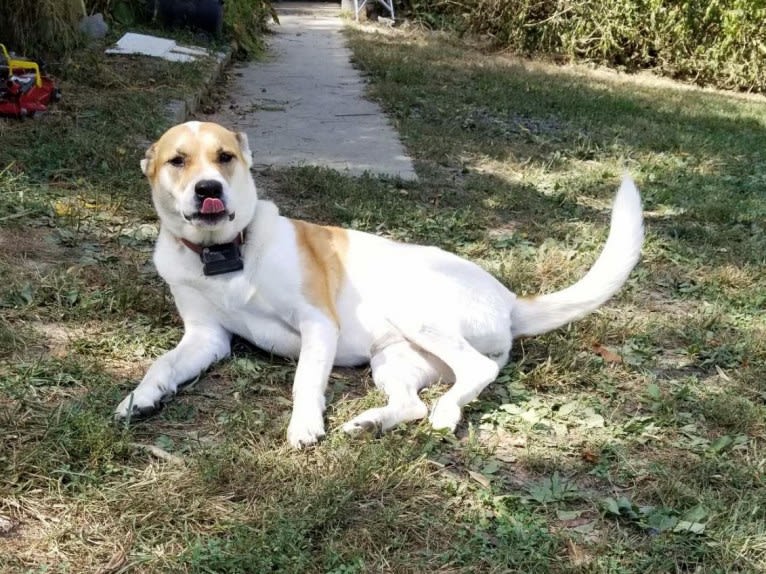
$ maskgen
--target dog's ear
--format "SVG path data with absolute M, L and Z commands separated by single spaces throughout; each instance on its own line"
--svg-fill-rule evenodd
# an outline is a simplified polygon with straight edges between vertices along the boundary
M 150 177 L 150 173 L 153 172 L 154 166 L 153 167 L 156 148 L 156 144 L 152 144 L 147 150 L 145 154 L 145 158 L 140 161 L 141 170 L 145 176 Z
M 245 163 L 248 168 L 252 167 L 253 160 L 252 157 L 252 153 L 250 149 L 247 135 L 243 132 L 238 132 L 236 135 L 240 148 L 241 153 L 244 159 Z

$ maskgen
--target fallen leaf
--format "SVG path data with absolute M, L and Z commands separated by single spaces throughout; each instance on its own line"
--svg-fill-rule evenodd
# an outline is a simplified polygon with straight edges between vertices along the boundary
M 594 344 L 591 348 L 593 352 L 601 356 L 605 362 L 610 363 L 622 363 L 623 361 L 622 357 L 618 354 L 612 351 L 606 347 L 600 344 Z
M 719 365 L 715 365 L 716 370 L 718 374 L 724 381 L 731 382 L 731 378 L 727 375 Z
M 118 549 L 106 564 L 105 564 L 98 569 L 96 574 L 113 574 L 120 570 L 127 562 L 127 558 L 124 549 Z
M 575 542 L 571 540 L 567 540 L 567 548 L 570 561 L 573 566 L 577 567 L 581 567 L 591 563 L 593 558 L 582 546 L 578 546 Z
M 581 458 L 585 461 L 589 463 L 594 464 L 598 463 L 600 459 L 600 454 L 590 449 L 585 448 L 581 453 Z
M 606 497 L 601 501 L 603 506 L 605 510 L 611 514 L 619 516 L 620 514 L 620 509 L 616 500 L 612 497 Z
M 722 435 L 713 442 L 710 446 L 710 450 L 714 453 L 719 453 L 727 448 L 734 443 L 734 439 L 728 435 Z
M 136 443 L 130 443 L 132 447 L 145 451 L 157 458 L 175 465 L 184 466 L 185 462 L 183 458 L 172 454 L 168 452 L 164 449 L 156 445 Z
M 685 512 L 681 519 L 685 521 L 696 523 L 700 522 L 708 516 L 709 512 L 703 505 L 698 505 Z
M 580 515 L 585 511 L 579 510 L 557 510 L 556 514 L 558 519 L 562 521 L 572 521 L 580 517 Z
M 571 401 L 561 405 L 557 411 L 560 416 L 566 416 L 572 412 L 578 407 L 578 403 L 575 401 Z
M 563 526 L 574 531 L 586 533 L 592 531 L 595 525 L 595 521 L 591 518 L 587 517 L 581 517 L 566 521 L 563 521 Z
M 685 532 L 689 532 L 695 534 L 700 534 L 704 533 L 706 525 L 703 523 L 684 521 L 683 520 L 678 522 L 678 523 L 672 531 L 678 533 Z
M 483 475 L 481 473 L 470 470 L 468 470 L 468 475 L 485 488 L 489 488 L 491 482 Z
M 127 562 L 127 553 L 125 549 L 131 547 L 133 540 L 133 533 L 129 532 L 126 538 L 121 543 L 117 543 L 117 547 L 115 551 L 108 562 L 100 567 L 96 572 L 96 574 L 114 574 L 122 569 Z
M 497 451 L 493 454 L 497 460 L 507 463 L 513 463 L 517 461 L 517 456 L 510 452 L 506 451 Z
M 586 409 L 585 415 L 582 421 L 582 425 L 586 428 L 601 428 L 605 426 L 605 422 L 603 416 L 592 411 L 592 409 Z
M 596 521 L 592 520 L 589 521 L 572 528 L 572 530 L 585 535 L 592 533 L 595 529 L 596 525 Z

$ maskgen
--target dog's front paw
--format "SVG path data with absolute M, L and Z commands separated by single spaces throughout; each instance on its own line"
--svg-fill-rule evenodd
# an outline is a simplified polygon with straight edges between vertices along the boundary
M 460 406 L 453 402 L 448 400 L 439 400 L 435 404 L 429 417 L 429 420 L 433 428 L 437 430 L 446 430 L 454 432 L 460 420 L 462 415 Z
M 115 410 L 114 415 L 115 420 L 120 420 L 146 417 L 154 413 L 160 409 L 162 405 L 159 399 L 155 399 L 153 395 L 149 395 L 142 393 L 137 389 L 131 393 L 121 401 Z
M 298 450 L 315 444 L 325 436 L 324 424 L 321 414 L 319 416 L 307 417 L 303 416 L 299 417 L 293 414 L 287 432 L 287 438 L 290 445 Z

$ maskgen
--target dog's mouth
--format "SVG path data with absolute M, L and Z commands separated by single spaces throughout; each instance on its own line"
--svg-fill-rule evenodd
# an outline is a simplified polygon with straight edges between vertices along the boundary
M 206 197 L 201 203 L 198 210 L 190 215 L 184 215 L 186 219 L 194 223 L 206 225 L 213 225 L 226 220 L 231 221 L 234 219 L 236 213 L 228 211 L 223 201 L 219 198 Z

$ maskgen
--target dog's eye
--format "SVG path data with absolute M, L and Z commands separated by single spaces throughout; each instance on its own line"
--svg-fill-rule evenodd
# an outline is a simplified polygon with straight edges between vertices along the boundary
M 234 155 L 228 152 L 220 152 L 218 155 L 218 161 L 219 163 L 226 164 L 230 162 L 234 159 Z
M 185 163 L 185 159 L 182 155 L 177 155 L 166 162 L 175 167 L 183 167 Z

